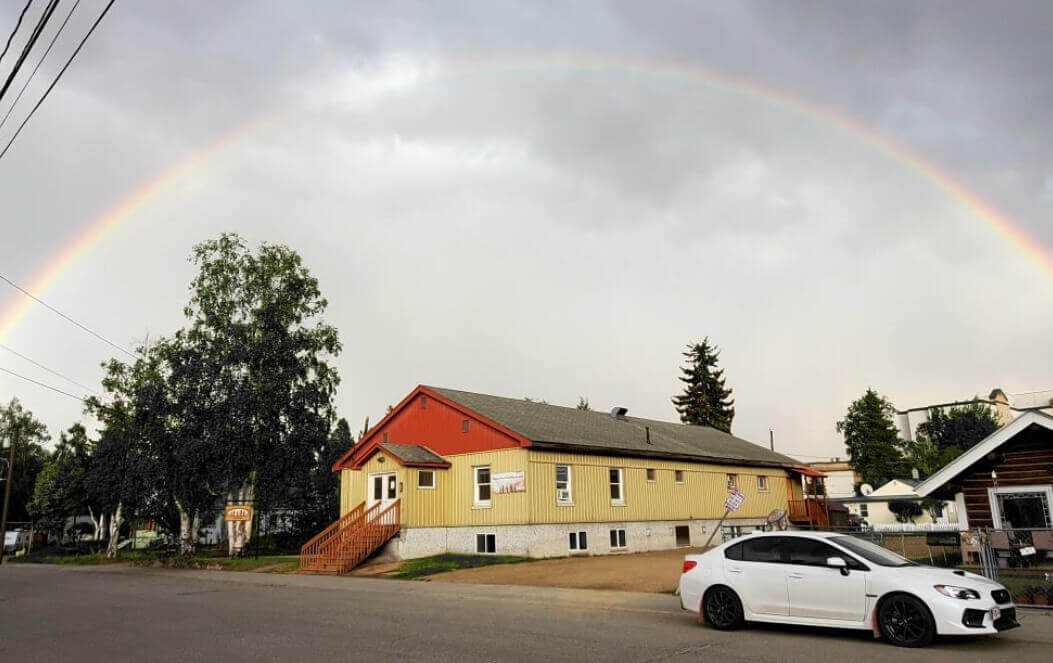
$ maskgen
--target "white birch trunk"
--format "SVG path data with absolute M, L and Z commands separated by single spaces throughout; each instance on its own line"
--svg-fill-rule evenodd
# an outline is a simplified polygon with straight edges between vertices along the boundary
M 179 549 L 180 554 L 186 556 L 193 555 L 196 550 L 197 536 L 197 532 L 199 524 L 199 517 L 196 513 L 192 516 L 185 510 L 178 500 L 176 500 L 176 505 L 180 520 Z
M 243 555 L 248 542 L 251 538 L 253 531 L 253 520 L 244 521 L 226 521 L 228 540 L 228 555 L 232 557 Z M 254 488 L 250 485 L 228 494 L 228 501 L 232 503 L 241 502 L 252 503 Z
M 123 522 L 123 505 L 119 503 L 114 513 L 109 520 L 109 535 L 106 556 L 109 560 L 117 557 L 120 528 Z

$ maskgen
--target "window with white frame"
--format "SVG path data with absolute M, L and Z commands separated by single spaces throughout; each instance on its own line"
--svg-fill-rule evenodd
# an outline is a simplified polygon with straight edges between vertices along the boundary
M 738 481 L 737 474 L 727 473 L 727 487 L 729 490 L 738 487 Z
M 619 528 L 609 530 L 610 538 L 610 545 L 611 549 L 623 549 L 627 548 L 626 532 L 625 529 Z
M 474 506 L 481 507 L 489 507 L 491 504 L 491 478 L 489 466 L 479 466 L 473 468 L 474 476 Z
M 1053 486 L 1048 485 L 1002 486 L 988 488 L 989 502 L 991 507 L 992 517 L 996 529 L 1049 529 L 1053 523 Z
M 569 505 L 573 503 L 572 487 L 571 480 L 571 469 L 569 465 L 555 465 L 556 500 L 558 505 Z
M 496 552 L 496 535 L 492 533 L 481 533 L 476 536 L 477 546 L 477 553 L 484 554 L 492 554 Z
M 418 470 L 417 477 L 417 487 L 423 489 L 435 489 L 435 474 L 433 470 Z
M 765 475 L 757 475 L 757 486 L 759 492 L 768 492 L 768 477 Z
M 620 468 L 609 468 L 609 479 L 610 497 L 612 505 L 625 505 L 623 478 L 623 470 Z
M 587 534 L 585 531 L 569 532 L 569 549 L 572 551 L 584 551 L 588 549 Z

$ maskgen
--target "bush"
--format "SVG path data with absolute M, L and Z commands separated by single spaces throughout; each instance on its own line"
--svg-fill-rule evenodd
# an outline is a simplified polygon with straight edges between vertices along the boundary
M 910 500 L 891 500 L 888 505 L 889 510 L 895 515 L 898 522 L 903 523 L 912 523 L 914 519 L 923 513 L 923 507 L 917 502 Z

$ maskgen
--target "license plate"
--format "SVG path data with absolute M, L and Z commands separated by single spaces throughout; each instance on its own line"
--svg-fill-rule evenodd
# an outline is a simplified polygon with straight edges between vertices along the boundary
M 1020 555 L 1027 556 L 1036 554 L 1036 548 L 1033 546 L 1026 546 L 1028 547 L 1023 547 L 1019 549 Z
M 997 621 L 1001 616 L 1001 612 L 1000 608 L 995 608 L 991 609 L 991 616 L 993 621 Z

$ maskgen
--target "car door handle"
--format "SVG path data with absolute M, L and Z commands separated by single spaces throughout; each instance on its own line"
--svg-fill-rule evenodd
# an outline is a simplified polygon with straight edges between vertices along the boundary
M 789 573 L 786 577 L 793 579 L 803 579 L 805 575 L 798 573 Z
M 740 568 L 730 567 L 726 570 L 730 573 L 741 573 L 742 571 Z

